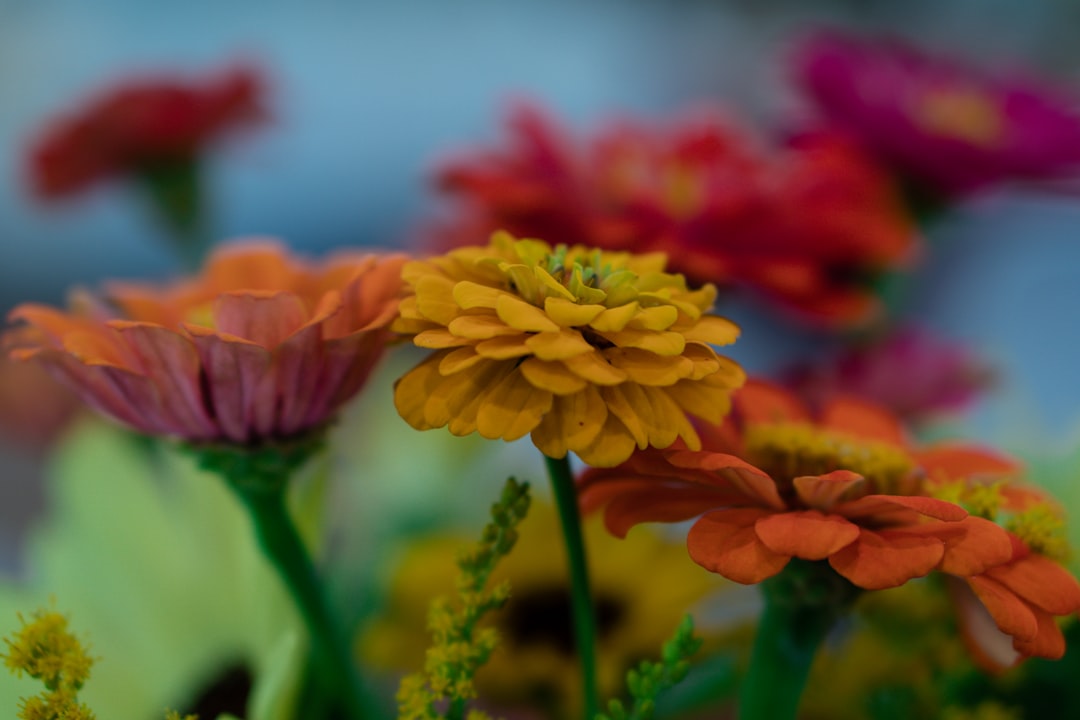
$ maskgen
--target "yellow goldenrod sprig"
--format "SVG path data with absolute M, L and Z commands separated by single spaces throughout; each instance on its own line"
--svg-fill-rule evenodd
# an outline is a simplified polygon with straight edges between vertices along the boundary
M 466 704 L 477 696 L 472 677 L 489 658 L 498 641 L 494 628 L 477 629 L 476 624 L 489 612 L 502 607 L 509 598 L 510 586 L 504 581 L 489 591 L 484 588 L 497 563 L 511 551 L 518 538 L 517 526 L 526 515 L 530 503 L 529 486 L 509 477 L 498 502 L 491 506 L 491 521 L 484 529 L 480 542 L 460 553 L 457 561 L 460 571 L 457 581 L 457 604 L 443 597 L 434 600 L 429 611 L 428 626 L 433 636 L 433 645 L 427 650 L 424 671 L 403 678 L 397 696 L 400 720 L 488 720 L 487 714 L 474 710 L 466 712 Z
M 169 710 L 166 715 L 165 720 L 199 720 L 198 716 L 193 714 L 189 714 L 181 717 L 177 711 L 173 710 Z
M 30 622 L 19 612 L 20 630 L 11 638 L 3 638 L 8 650 L 3 656 L 6 667 L 18 677 L 27 675 L 42 682 L 45 689 L 40 695 L 22 699 L 17 716 L 23 720 L 95 720 L 92 711 L 79 701 L 77 696 L 89 676 L 94 660 L 80 641 L 68 628 L 68 618 L 54 610 L 39 609 L 32 614 Z
M 664 644 L 660 662 L 643 660 L 638 667 L 627 672 L 627 685 L 634 703 L 628 711 L 618 699 L 611 700 L 608 705 L 608 714 L 599 714 L 596 720 L 649 720 L 655 714 L 655 701 L 660 692 L 677 684 L 686 676 L 690 666 L 689 659 L 701 646 L 702 640 L 694 635 L 692 616 L 685 615 L 674 635 Z

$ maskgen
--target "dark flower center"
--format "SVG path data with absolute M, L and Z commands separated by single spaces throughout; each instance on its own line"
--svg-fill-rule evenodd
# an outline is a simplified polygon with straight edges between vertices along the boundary
M 226 713 L 242 717 L 246 717 L 248 700 L 251 693 L 254 679 L 248 667 L 240 663 L 236 663 L 227 666 L 193 694 L 193 699 L 180 715 L 195 714 L 202 718 L 216 718 L 219 714 Z
M 527 589 L 515 594 L 508 604 L 501 624 L 509 643 L 519 646 L 544 645 L 552 647 L 565 656 L 575 655 L 571 601 L 568 587 L 553 585 Z M 593 599 L 598 639 L 602 641 L 616 629 L 626 613 L 625 605 L 621 600 L 597 591 Z

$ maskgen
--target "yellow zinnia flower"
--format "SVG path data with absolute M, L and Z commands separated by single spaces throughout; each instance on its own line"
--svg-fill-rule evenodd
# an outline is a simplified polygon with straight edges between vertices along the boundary
M 627 459 L 635 447 L 669 447 L 680 437 L 693 450 L 701 447 L 687 412 L 716 424 L 728 412 L 730 392 L 745 381 L 741 367 L 709 346 L 732 344 L 740 331 L 731 321 L 707 314 L 717 294 L 712 284 L 690 291 L 683 276 L 664 273 L 664 254 L 636 255 L 512 238 L 508 233 L 496 233 L 489 246 L 457 249 L 444 256 L 407 263 L 402 272 L 411 294 L 403 300 L 393 329 L 412 336 L 415 345 L 436 351 L 397 382 L 394 401 L 401 416 L 417 430 L 443 427 L 460 436 L 476 432 L 488 439 L 516 440 L 531 433 L 532 441 L 547 457 L 562 458 L 571 450 L 592 466 L 614 466 Z

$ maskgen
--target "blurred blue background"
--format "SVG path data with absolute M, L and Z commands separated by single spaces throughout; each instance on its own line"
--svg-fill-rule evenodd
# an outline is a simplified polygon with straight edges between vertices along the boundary
M 29 196 L 22 169 L 26 144 L 44 121 L 119 79 L 157 71 L 196 75 L 238 60 L 252 62 L 266 73 L 273 123 L 214 154 L 209 170 L 217 237 L 270 233 L 312 253 L 344 245 L 399 245 L 438 210 L 428 171 L 448 151 L 495 141 L 507 100 L 535 97 L 574 128 L 588 129 L 623 111 L 657 117 L 701 103 L 724 103 L 758 123 L 780 122 L 796 103 L 785 83 L 783 57 L 792 35 L 816 25 L 837 24 L 892 32 L 988 66 L 1031 65 L 1080 91 L 1079 4 L 1052 0 L 744 2 L 692 0 L 550 0 L 510 4 L 493 0 L 405 0 L 393 3 L 266 0 L 163 2 L 144 0 L 0 0 L 0 310 L 25 300 L 60 301 L 71 284 L 93 285 L 105 277 L 166 277 L 174 263 L 155 220 L 127 185 L 105 185 L 70 202 L 47 206 Z M 972 433 L 996 439 L 1011 422 L 1064 438 L 1080 416 L 1080 351 L 1076 329 L 1080 298 L 1080 200 L 1011 193 L 997 195 L 965 209 L 933 230 L 933 249 L 910 288 L 911 313 L 927 326 L 968 343 L 994 361 L 1003 385 L 973 419 Z M 811 336 L 750 305 L 735 305 L 729 311 L 746 329 L 733 355 L 753 370 L 769 370 L 814 341 Z

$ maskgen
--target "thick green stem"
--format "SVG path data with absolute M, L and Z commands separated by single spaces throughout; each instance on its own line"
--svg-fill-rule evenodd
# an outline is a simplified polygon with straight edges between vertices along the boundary
M 545 456 L 548 471 L 560 519 L 569 566 L 571 585 L 571 606 L 575 642 L 580 664 L 583 702 L 583 720 L 592 720 L 597 714 L 599 705 L 596 677 L 596 620 L 590 591 L 588 569 L 576 492 L 568 459 L 555 459 Z
M 766 605 L 758 626 L 749 667 L 740 691 L 739 720 L 787 720 L 795 718 L 812 663 L 821 644 L 837 620 L 847 612 L 858 593 L 857 589 L 829 568 L 827 564 L 793 560 L 781 574 L 760 584 Z
M 286 507 L 286 483 L 267 485 L 259 483 L 229 482 L 249 512 L 260 547 L 286 586 L 309 632 L 315 670 L 324 693 L 353 720 L 365 717 L 364 706 L 348 645 L 344 641 L 345 635 L 332 614 L 312 561 Z

